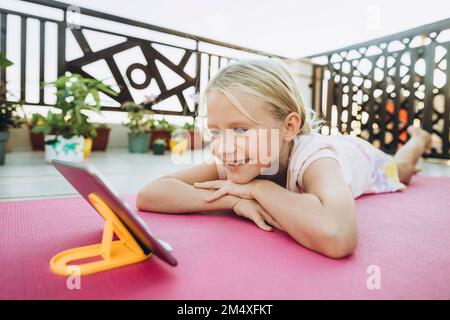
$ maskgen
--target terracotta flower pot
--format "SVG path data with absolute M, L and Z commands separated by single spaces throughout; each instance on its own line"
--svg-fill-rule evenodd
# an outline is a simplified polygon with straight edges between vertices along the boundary
M 97 133 L 96 137 L 93 138 L 93 142 L 92 151 L 106 151 L 109 140 L 109 139 L 111 128 L 96 128 Z
M 44 135 L 43 133 L 39 133 L 37 134 L 32 132 L 32 130 L 34 126 L 32 125 L 28 125 L 29 130 L 29 134 L 31 145 L 33 151 L 41 151 L 45 149 L 44 144 Z

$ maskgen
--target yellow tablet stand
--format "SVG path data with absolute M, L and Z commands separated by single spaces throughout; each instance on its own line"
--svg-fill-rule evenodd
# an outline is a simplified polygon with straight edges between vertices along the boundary
M 102 240 L 101 244 L 92 245 L 88 246 L 71 249 L 61 252 L 52 258 L 50 262 L 50 267 L 53 273 L 65 276 L 69 276 L 73 274 L 73 266 L 78 267 L 77 271 L 79 275 L 86 275 L 108 270 L 139 262 L 148 259 L 152 254 L 145 254 L 133 236 L 127 229 L 109 206 L 98 196 L 94 193 L 90 193 L 88 197 L 91 203 L 101 216 L 105 219 L 105 223 Z M 97 257 L 100 258 L 96 261 L 79 264 L 74 264 L 74 262 Z M 119 240 L 112 240 L 115 232 Z

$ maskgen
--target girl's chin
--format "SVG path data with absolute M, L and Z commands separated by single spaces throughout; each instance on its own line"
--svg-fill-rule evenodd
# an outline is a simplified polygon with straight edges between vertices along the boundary
M 227 179 L 234 183 L 244 184 L 249 182 L 259 175 L 259 169 L 255 168 L 251 168 L 255 166 L 246 164 L 246 165 L 239 166 L 236 168 L 227 168 Z

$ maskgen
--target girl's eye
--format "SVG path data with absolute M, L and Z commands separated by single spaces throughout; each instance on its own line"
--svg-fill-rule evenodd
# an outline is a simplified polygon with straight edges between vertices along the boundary
M 235 133 L 240 135 L 245 134 L 248 129 L 242 128 L 234 128 L 234 131 Z

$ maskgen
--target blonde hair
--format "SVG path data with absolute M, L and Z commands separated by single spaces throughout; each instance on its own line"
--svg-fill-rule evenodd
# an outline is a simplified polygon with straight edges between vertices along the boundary
M 223 93 L 240 111 L 254 122 L 260 123 L 254 119 L 250 115 L 234 96 L 231 91 L 234 89 L 251 95 L 271 105 L 271 111 L 278 120 L 284 121 L 288 114 L 292 112 L 296 112 L 300 115 L 302 122 L 299 130 L 298 135 L 308 134 L 318 130 L 323 121 L 316 118 L 316 113 L 310 108 L 305 107 L 302 101 L 298 87 L 292 75 L 289 71 L 287 67 L 282 61 L 273 59 L 253 59 L 249 60 L 241 60 L 231 63 L 219 70 L 217 74 L 210 80 L 205 90 L 205 97 L 213 89 Z

